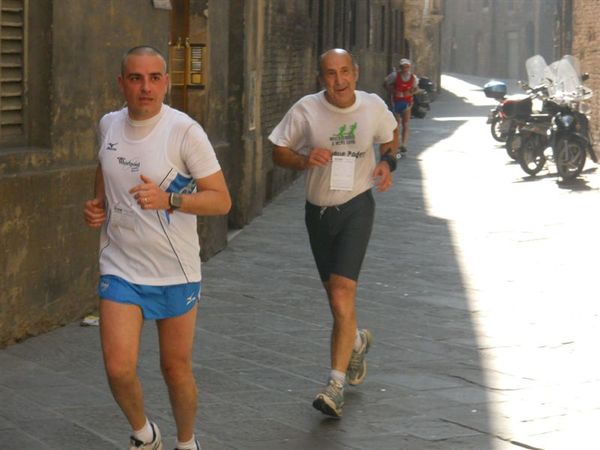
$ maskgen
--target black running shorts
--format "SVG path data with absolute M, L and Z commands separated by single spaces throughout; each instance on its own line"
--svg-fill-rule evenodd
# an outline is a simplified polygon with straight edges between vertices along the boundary
M 305 221 L 312 251 L 319 273 L 322 282 L 327 282 L 332 274 L 339 275 L 357 281 L 370 237 L 374 220 L 375 202 L 370 189 L 341 205 L 328 207 L 322 207 L 306 202 L 305 213 Z

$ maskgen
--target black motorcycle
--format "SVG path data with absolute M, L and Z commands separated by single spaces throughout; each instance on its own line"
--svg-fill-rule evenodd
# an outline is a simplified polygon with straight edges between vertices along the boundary
M 558 113 L 554 116 L 552 126 L 550 142 L 553 149 L 554 157 L 555 162 L 559 176 L 565 181 L 570 180 L 580 175 L 583 170 L 586 160 L 586 154 L 596 163 L 598 163 L 598 159 L 593 149 L 588 117 L 583 111 L 587 112 L 584 106 L 583 109 L 577 100 L 566 105 L 563 105 Z
M 424 118 L 429 110 L 430 111 L 431 96 L 435 89 L 434 84 L 428 77 L 419 77 L 418 85 L 419 91 L 413 95 L 413 103 L 411 111 L 411 115 L 416 118 Z
M 532 176 L 540 172 L 546 164 L 547 159 L 545 151 L 550 145 L 549 134 L 552 124 L 552 113 L 545 114 L 536 114 L 531 116 L 528 122 L 521 125 L 519 131 L 521 141 L 517 159 L 523 171 Z
M 588 116 L 590 108 L 586 102 L 592 95 L 592 91 L 583 86 L 583 82 L 589 78 L 588 74 L 580 75 L 578 62 L 573 56 L 567 55 L 544 70 L 544 77 L 547 82 L 544 101 L 544 114 L 532 118 L 528 123 L 520 126 L 521 144 L 519 151 L 519 162 L 524 171 L 531 175 L 537 174 L 545 165 L 547 158 L 551 158 L 554 162 L 559 176 L 565 181 L 575 178 L 582 172 L 588 155 L 597 164 L 598 159 L 593 147 Z

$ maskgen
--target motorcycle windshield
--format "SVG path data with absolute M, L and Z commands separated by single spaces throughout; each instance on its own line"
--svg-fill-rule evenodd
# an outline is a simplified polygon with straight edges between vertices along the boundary
M 556 62 L 556 79 L 557 91 L 567 95 L 576 95 L 578 88 L 582 85 L 580 67 L 579 62 L 576 57 L 570 55 L 566 55 Z
M 537 87 L 543 84 L 548 84 L 546 79 L 548 66 L 544 58 L 540 55 L 534 55 L 526 60 L 526 69 L 528 77 L 528 83 L 531 88 Z

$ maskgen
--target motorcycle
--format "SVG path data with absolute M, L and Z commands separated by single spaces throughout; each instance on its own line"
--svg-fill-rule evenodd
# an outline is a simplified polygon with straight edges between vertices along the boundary
M 553 71 L 549 69 L 543 57 L 536 55 L 526 60 L 526 66 L 529 82 L 538 84 L 537 88 L 531 89 L 529 85 L 521 84 L 524 89 L 537 92 L 537 96 L 542 100 L 542 114 L 532 114 L 528 121 L 520 126 L 519 132 L 521 136 L 521 144 L 518 150 L 518 155 L 517 159 L 522 169 L 529 175 L 533 176 L 540 172 L 546 164 L 547 158 L 545 151 L 550 145 L 549 138 L 553 117 L 557 110 L 558 106 L 550 97 L 550 91 L 553 86 L 555 76 Z
M 543 114 L 543 101 L 539 101 L 544 97 L 546 87 L 543 83 L 543 76 L 539 76 L 538 67 L 547 68 L 545 60 L 539 54 L 529 59 L 529 65 L 536 70 L 528 71 L 528 83 L 520 83 L 520 87 L 525 90 L 525 94 L 506 95 L 506 83 L 493 80 L 484 85 L 484 92 L 487 97 L 496 99 L 499 103 L 489 114 L 487 123 L 490 124 L 492 136 L 500 142 L 505 142 L 505 146 L 508 156 L 518 162 L 519 150 L 522 145 L 522 136 L 520 132 L 521 127 L 527 123 L 533 114 Z
M 569 180 L 578 176 L 584 168 L 587 154 L 595 162 L 599 162 L 593 148 L 588 116 L 590 108 L 586 102 L 592 95 L 592 91 L 581 84 L 588 79 L 588 74 L 580 75 L 578 60 L 568 55 L 548 66 L 538 54 L 528 60 L 526 64 L 529 78 L 537 81 L 542 80 L 543 106 L 543 114 L 532 115 L 529 121 L 519 127 L 521 138 L 518 160 L 523 170 L 530 175 L 536 175 L 544 166 L 549 158 L 556 164 L 558 175 L 564 180 Z
M 527 91 L 527 94 L 517 94 L 507 97 L 501 106 L 501 111 L 505 119 L 509 124 L 505 146 L 508 156 L 514 160 L 519 162 L 519 153 L 523 144 L 523 140 L 527 133 L 522 133 L 527 131 L 527 125 L 534 121 L 539 122 L 549 121 L 550 117 L 545 112 L 543 99 L 546 94 L 546 86 L 542 85 L 531 88 L 526 84 L 521 86 Z
M 588 74 L 581 74 L 578 60 L 570 55 L 566 55 L 560 60 L 553 64 L 556 75 L 554 95 L 554 99 L 559 106 L 558 110 L 553 118 L 550 136 L 550 144 L 553 150 L 553 155 L 558 174 L 564 181 L 573 179 L 580 175 L 583 170 L 587 157 L 598 164 L 598 158 L 593 148 L 593 143 L 588 117 L 591 111 L 588 101 L 594 93 L 582 84 L 589 78 Z
M 491 80 L 483 86 L 484 93 L 488 98 L 492 98 L 498 101 L 498 103 L 495 107 L 491 109 L 488 115 L 487 123 L 490 127 L 492 137 L 499 142 L 506 142 L 510 125 L 510 121 L 505 119 L 502 113 L 501 108 L 502 102 L 505 100 L 507 91 L 507 84 L 501 81 Z
M 413 103 L 411 111 L 411 115 L 416 118 L 424 118 L 429 110 L 430 112 L 431 95 L 434 90 L 434 85 L 432 81 L 427 77 L 419 77 L 418 83 L 419 91 L 413 95 Z

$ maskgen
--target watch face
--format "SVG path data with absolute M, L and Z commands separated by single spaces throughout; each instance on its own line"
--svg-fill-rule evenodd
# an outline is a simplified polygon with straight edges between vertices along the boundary
M 181 207 L 182 201 L 182 199 L 181 194 L 176 193 L 172 193 L 170 199 L 171 206 L 174 207 L 178 208 Z

